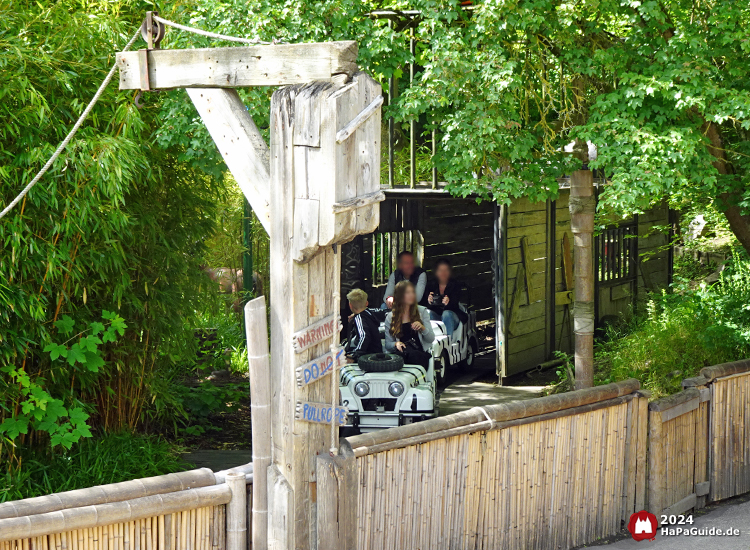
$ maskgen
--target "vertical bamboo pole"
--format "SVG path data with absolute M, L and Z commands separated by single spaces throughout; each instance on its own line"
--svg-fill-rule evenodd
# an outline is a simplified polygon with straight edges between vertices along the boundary
M 661 412 L 649 410 L 649 469 L 648 492 L 648 508 L 650 512 L 659 516 L 664 508 L 664 490 L 665 472 L 662 425 Z
M 246 550 L 247 544 L 247 531 L 246 526 L 247 522 L 246 505 L 246 487 L 245 474 L 228 473 L 226 477 L 226 482 L 232 493 L 232 498 L 227 507 L 227 522 L 226 526 L 227 538 L 226 550 Z
M 261 296 L 247 303 L 245 307 L 245 322 L 248 353 L 251 400 L 252 430 L 252 441 L 254 474 L 252 492 L 252 531 L 251 536 L 253 548 L 264 550 L 268 544 L 268 504 L 267 471 L 271 461 L 270 366 L 265 296 Z
M 593 176 L 587 165 L 588 159 L 587 144 L 577 141 L 574 148 L 574 155 L 584 163 L 582 169 L 574 171 L 571 175 L 569 206 L 571 217 L 571 227 L 574 237 L 574 281 L 575 295 L 574 318 L 575 346 L 575 389 L 587 388 L 593 386 L 593 360 L 594 306 L 593 238 L 595 203 Z

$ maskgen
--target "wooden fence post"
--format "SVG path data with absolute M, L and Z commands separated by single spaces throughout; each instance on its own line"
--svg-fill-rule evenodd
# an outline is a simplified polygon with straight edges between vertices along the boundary
M 593 357 L 594 311 L 593 231 L 596 200 L 594 195 L 593 174 L 587 167 L 588 158 L 587 144 L 577 141 L 573 153 L 585 163 L 583 169 L 574 171 L 571 175 L 569 206 L 571 217 L 571 227 L 574 237 L 574 273 L 575 295 L 574 318 L 575 342 L 575 390 L 593 386 Z
M 322 550 L 352 550 L 356 549 L 357 493 L 358 486 L 356 460 L 349 446 L 345 443 L 338 456 L 322 455 L 317 458 L 317 489 L 318 509 L 317 514 L 318 548 Z
M 649 439 L 648 438 L 648 425 L 649 417 L 648 404 L 651 392 L 647 390 L 639 390 L 637 393 L 637 406 L 638 410 L 636 427 L 637 433 L 636 468 L 635 500 L 634 505 L 634 511 L 640 511 L 645 509 L 647 504 L 647 480 Z
M 696 510 L 705 507 L 710 486 L 709 475 L 709 450 L 710 444 L 709 433 L 710 411 L 710 390 L 707 385 L 708 381 L 704 376 L 684 379 L 682 383 L 683 388 L 696 388 L 700 394 L 700 404 L 695 420 L 695 471 L 694 475 L 696 500 Z
M 654 514 L 659 516 L 664 509 L 665 473 L 664 448 L 661 412 L 653 410 L 649 409 L 649 439 L 648 460 L 649 466 L 648 489 L 648 509 Z
M 245 473 L 230 473 L 226 475 L 226 484 L 231 489 L 232 497 L 227 506 L 226 541 L 226 550 L 246 550 L 247 546 L 247 510 L 246 477 Z

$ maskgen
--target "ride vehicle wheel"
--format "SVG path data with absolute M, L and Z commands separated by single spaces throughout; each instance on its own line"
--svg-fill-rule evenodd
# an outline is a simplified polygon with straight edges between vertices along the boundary
M 449 355 L 447 350 L 444 350 L 441 355 L 439 363 L 440 367 L 438 368 L 436 362 L 435 374 L 437 386 L 442 386 L 445 384 L 448 370 L 450 366 L 450 360 Z
M 365 355 L 359 358 L 358 363 L 359 368 L 365 372 L 392 372 L 400 370 L 404 364 L 404 359 L 398 355 L 387 353 L 376 353 Z
M 475 338 L 470 339 L 466 357 L 465 362 L 468 367 L 473 366 L 476 356 L 478 349 L 477 342 Z

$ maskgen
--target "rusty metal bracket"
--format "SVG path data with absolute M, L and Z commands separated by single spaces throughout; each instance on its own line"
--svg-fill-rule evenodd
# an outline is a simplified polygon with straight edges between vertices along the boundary
M 151 91 L 149 77 L 148 52 L 154 49 L 159 49 L 160 43 L 164 37 L 165 33 L 165 26 L 153 17 L 158 16 L 158 12 L 146 11 L 146 17 L 141 26 L 141 34 L 144 40 L 147 44 L 147 48 L 138 50 L 139 62 L 140 90 L 133 101 L 139 110 L 144 106 L 140 102 L 144 91 Z
M 154 16 L 158 16 L 158 12 L 146 11 L 146 17 L 141 26 L 141 33 L 144 40 L 147 44 L 147 49 L 159 49 L 161 42 L 165 35 L 165 25 L 155 20 Z

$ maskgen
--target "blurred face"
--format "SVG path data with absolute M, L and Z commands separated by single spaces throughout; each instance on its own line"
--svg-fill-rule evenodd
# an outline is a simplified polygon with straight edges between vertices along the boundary
M 416 300 L 416 295 L 414 287 L 410 285 L 404 292 L 404 303 L 409 306 L 415 304 Z
M 415 268 L 415 264 L 414 257 L 408 254 L 403 256 L 399 259 L 397 267 L 407 278 L 411 276 L 414 272 Z
M 451 277 L 452 271 L 450 266 L 446 264 L 440 264 L 435 271 L 435 276 L 438 281 L 442 284 L 447 284 Z

